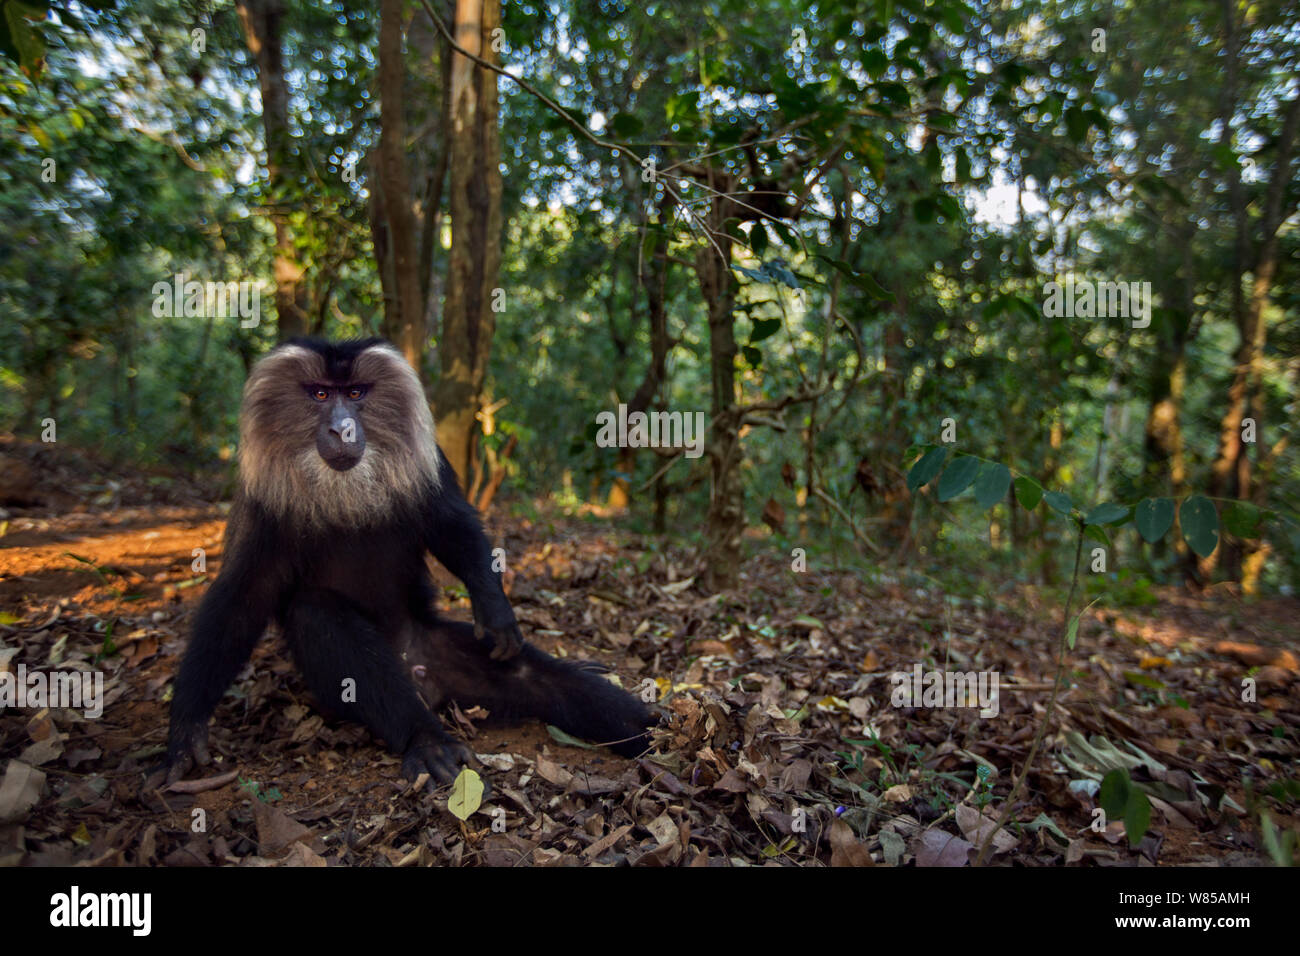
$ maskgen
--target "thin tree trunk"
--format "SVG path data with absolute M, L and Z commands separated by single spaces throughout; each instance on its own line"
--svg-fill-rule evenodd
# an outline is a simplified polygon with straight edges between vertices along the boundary
M 499 275 L 502 222 L 497 76 L 453 51 L 451 72 L 450 207 L 452 242 L 442 328 L 438 346 L 441 374 L 434 393 L 440 443 L 463 486 L 468 486 L 475 448 L 476 424 L 495 325 L 493 301 Z M 493 34 L 500 24 L 500 0 L 457 0 L 454 27 L 455 40 L 466 50 L 494 63 L 500 60 L 493 48 Z
M 711 397 L 714 426 L 708 445 L 711 485 L 706 524 L 705 574 L 707 586 L 715 590 L 736 587 L 742 555 L 742 540 L 745 527 L 743 488 L 741 477 L 743 458 L 737 402 L 735 371 L 737 348 L 734 332 L 735 281 L 731 271 L 731 240 L 722 228 L 722 204 L 715 198 L 709 224 L 722 254 L 711 242 L 698 249 L 694 264 L 707 310 L 710 341 L 712 390 Z M 715 189 L 726 192 L 729 188 L 712 182 Z
M 418 5 L 407 32 L 407 46 L 415 56 L 411 77 L 416 95 L 428 103 L 439 102 L 437 121 L 427 118 L 430 110 L 424 110 L 426 117 L 419 126 L 408 151 L 410 178 L 417 200 L 413 211 L 419 239 L 418 245 L 420 293 L 424 304 L 425 329 L 434 328 L 442 297 L 438 294 L 439 280 L 435 273 L 440 244 L 441 209 L 449 162 L 451 64 L 450 49 L 444 37 Z M 443 0 L 437 0 L 444 20 L 453 20 L 453 9 Z
M 391 257 L 395 296 L 386 301 L 385 332 L 417 371 L 421 368 L 425 344 L 424 309 L 420 291 L 419 258 L 416 246 L 416 233 L 406 161 L 406 133 L 403 90 L 406 73 L 403 52 L 402 0 L 382 0 L 379 45 L 379 82 L 381 101 L 381 132 L 379 148 L 379 161 L 384 219 L 387 226 L 387 252 Z
M 644 412 L 648 410 L 666 377 L 666 358 L 672 344 L 668 331 L 665 294 L 666 277 L 668 272 L 667 243 L 663 241 L 656 243 L 654 252 L 643 264 L 639 282 L 644 291 L 650 332 L 651 356 L 640 385 L 628 402 L 628 414 L 638 411 Z M 618 510 L 627 509 L 631 500 L 631 477 L 635 464 L 635 449 L 628 447 L 619 450 L 619 470 L 628 477 L 616 477 L 607 500 L 608 507 Z M 665 191 L 659 209 L 659 222 L 666 222 L 674 199 Z
M 1186 376 L 1186 349 L 1192 330 L 1193 290 L 1190 274 L 1185 273 L 1178 278 L 1177 286 L 1181 291 L 1176 300 L 1171 293 L 1164 298 L 1171 306 L 1162 312 L 1154 329 L 1159 345 L 1152 357 L 1152 371 L 1148 380 L 1149 404 L 1144 430 L 1145 469 L 1152 490 L 1180 497 L 1186 491 L 1186 467 L 1181 419 Z M 1168 292 L 1175 290 L 1172 282 Z
M 303 283 L 304 269 L 297 261 L 285 203 L 285 189 L 293 162 L 288 113 L 288 90 L 284 75 L 281 21 L 286 13 L 283 0 L 237 0 L 236 7 L 249 49 L 257 65 L 262 104 L 262 117 L 267 153 L 268 184 L 272 203 L 270 215 L 275 229 L 275 253 L 273 267 L 276 289 L 275 295 L 279 338 L 283 339 L 303 334 L 307 327 L 307 311 Z

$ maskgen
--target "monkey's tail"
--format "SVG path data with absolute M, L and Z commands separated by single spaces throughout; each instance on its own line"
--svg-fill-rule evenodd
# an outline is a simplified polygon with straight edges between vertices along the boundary
M 475 638 L 473 627 L 466 623 L 440 620 L 427 634 L 428 644 L 407 652 L 408 663 L 426 665 L 424 674 L 415 674 L 415 680 L 435 708 L 454 699 L 462 708 L 481 704 L 493 717 L 514 718 L 536 717 L 576 737 L 609 747 L 623 756 L 635 757 L 649 749 L 649 729 L 656 720 L 646 704 L 602 676 L 606 669 L 594 662 L 560 660 L 527 643 L 517 656 L 502 662 L 489 657 L 490 642 Z

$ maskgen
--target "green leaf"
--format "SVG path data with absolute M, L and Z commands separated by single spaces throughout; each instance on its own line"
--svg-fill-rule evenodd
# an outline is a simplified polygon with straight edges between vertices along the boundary
M 821 259 L 845 276 L 854 286 L 879 301 L 894 301 L 894 295 L 879 285 L 870 275 L 856 271 L 848 262 L 817 253 L 816 258 Z
M 769 319 L 757 319 L 753 321 L 753 327 L 749 339 L 750 344 L 760 342 L 768 338 L 779 330 L 781 325 L 781 321 L 778 317 Z
M 1011 474 L 1009 468 L 1001 463 L 987 462 L 983 466 L 975 483 L 974 494 L 977 501 L 983 508 L 989 508 L 1005 498 L 1011 482 Z
M 1078 631 L 1083 615 L 1094 605 L 1100 600 L 1100 597 L 1095 599 L 1074 615 L 1067 629 L 1067 645 L 1070 650 L 1074 649 L 1077 639 Z
M 1051 509 L 1068 516 L 1074 505 L 1068 495 L 1062 492 L 1051 491 L 1053 492 L 1046 492 L 1043 496 L 1044 500 Z
M 1084 528 L 1084 536 L 1105 546 L 1109 547 L 1111 543 L 1104 530 L 1100 526 L 1094 525 L 1089 525 Z
M 571 746 L 591 750 L 597 749 L 596 746 L 588 742 L 572 736 L 559 728 L 548 724 L 547 729 L 552 738 L 558 742 L 567 746 Z
M 1041 486 L 1031 478 L 1022 475 L 1015 478 L 1014 482 L 1016 498 L 1020 505 L 1027 510 L 1033 510 L 1041 500 L 1043 494 Z
M 1077 640 L 1077 636 L 1080 623 L 1080 616 L 1076 615 L 1070 622 L 1067 629 L 1067 645 L 1070 650 L 1074 649 Z
M 1139 671 L 1124 671 L 1123 674 L 1126 680 L 1138 686 L 1142 686 L 1155 691 L 1160 691 L 1164 690 L 1166 685 L 1158 679 L 1146 673 Z
M 1085 525 L 1098 525 L 1119 523 L 1123 519 L 1127 518 L 1129 513 L 1128 508 L 1115 503 L 1103 503 L 1093 508 L 1085 518 Z
M 798 277 L 779 259 L 775 259 L 764 264 L 761 270 L 773 279 L 776 283 L 796 290 L 801 288 Z
M 1135 526 L 1145 541 L 1152 543 L 1160 539 L 1172 526 L 1175 508 L 1173 500 L 1168 498 L 1148 498 L 1139 503 L 1135 511 Z
M 742 352 L 745 358 L 752 368 L 757 368 L 761 365 L 762 359 L 762 352 L 757 348 L 750 345 L 742 346 Z
M 769 243 L 769 236 L 761 221 L 756 221 L 752 225 L 749 235 L 749 245 L 751 250 L 755 256 L 761 259 L 768 247 Z
M 462 822 L 479 809 L 484 791 L 483 781 L 475 771 L 464 767 L 454 781 L 448 801 L 448 810 Z
M 913 466 L 910 470 L 907 477 L 907 486 L 909 491 L 913 493 L 930 482 L 940 472 L 949 449 L 945 446 L 939 446 L 925 453 Z
M 3 3 L 4 39 L 4 52 L 11 57 L 16 56 L 24 70 L 30 77 L 38 74 L 45 49 L 43 33 L 33 23 L 45 20 L 48 4 L 36 2 L 23 3 L 18 0 L 7 0 Z
M 1183 504 L 1179 511 L 1179 519 L 1183 536 L 1191 549 L 1200 557 L 1206 557 L 1214 551 L 1218 542 L 1218 518 L 1214 505 L 1209 499 L 1202 496 L 1190 496 Z
M 1233 502 L 1225 508 L 1222 518 L 1223 528 L 1234 536 L 1240 538 L 1255 538 L 1259 536 L 1259 523 L 1262 516 L 1261 510 L 1251 504 L 1243 502 Z
M 1108 821 L 1123 819 L 1129 803 L 1132 787 L 1128 771 L 1122 768 L 1118 768 L 1109 772 L 1101 781 L 1099 793 L 1099 803 L 1106 815 Z
M 963 493 L 973 482 L 979 470 L 980 464 L 979 460 L 969 455 L 964 455 L 955 458 L 945 471 L 938 484 L 937 495 L 939 501 L 944 502 L 952 499 Z
M 1123 819 L 1131 848 L 1137 847 L 1150 826 L 1151 806 L 1149 799 L 1141 790 L 1135 789 L 1131 793 Z

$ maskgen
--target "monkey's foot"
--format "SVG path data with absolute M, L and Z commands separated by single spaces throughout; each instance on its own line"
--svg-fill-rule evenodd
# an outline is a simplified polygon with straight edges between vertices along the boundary
M 434 780 L 440 785 L 452 784 L 463 766 L 474 766 L 477 762 L 471 749 L 442 732 L 424 728 L 416 732 L 403 756 L 402 773 L 407 779 L 414 780 L 422 773 L 427 773 L 430 777 L 428 788 L 433 789 Z
M 196 766 L 206 766 L 212 762 L 208 746 L 208 727 L 206 721 L 189 725 L 174 725 L 170 728 L 167 752 L 163 762 L 152 769 L 146 778 L 145 789 L 153 789 L 159 786 L 169 785 L 181 779 Z

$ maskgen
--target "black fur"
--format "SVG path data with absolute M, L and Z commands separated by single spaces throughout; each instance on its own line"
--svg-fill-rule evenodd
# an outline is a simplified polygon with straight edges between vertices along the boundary
M 650 712 L 640 701 L 615 687 L 591 668 L 558 660 L 525 643 L 492 562 L 491 549 L 476 512 L 461 493 L 454 472 L 439 449 L 437 484 L 379 524 L 365 527 L 317 527 L 275 514 L 241 493 L 235 500 L 227 529 L 223 570 L 200 604 L 190 643 L 175 682 L 168 747 L 168 780 L 178 779 L 196 762 L 205 764 L 208 719 L 270 622 L 278 623 L 311 692 L 326 709 L 364 724 L 402 758 L 407 776 L 425 772 L 446 783 L 469 752 L 449 735 L 421 696 L 411 669 L 419 661 L 419 684 L 434 707 L 453 700 L 465 707 L 481 704 L 498 717 L 539 717 L 576 736 L 610 744 L 621 753 L 632 756 L 646 749 Z M 423 557 L 427 550 L 464 583 L 473 604 L 474 625 L 443 621 L 434 613 L 434 587 Z M 380 340 L 334 345 L 313 340 L 296 340 L 324 356 L 333 381 L 346 382 L 355 356 Z
M 525 642 L 520 654 L 505 660 L 492 660 L 469 624 L 444 620 L 432 629 L 413 633 L 413 639 L 398 646 L 426 702 L 435 710 L 453 701 L 463 706 L 481 704 L 492 716 L 506 719 L 536 717 L 575 736 L 605 745 L 621 755 L 634 758 L 648 748 L 649 711 L 603 676 L 605 668 L 593 662 L 560 660 Z

